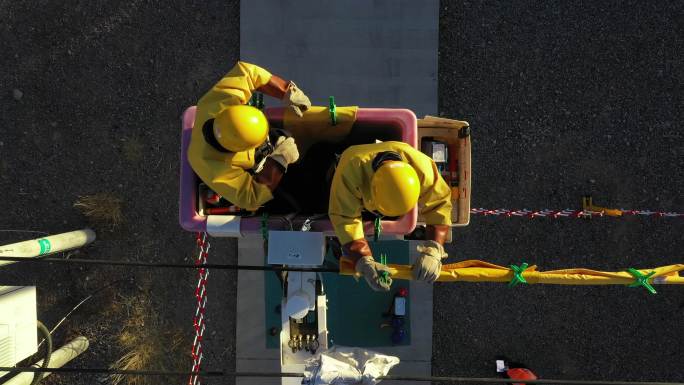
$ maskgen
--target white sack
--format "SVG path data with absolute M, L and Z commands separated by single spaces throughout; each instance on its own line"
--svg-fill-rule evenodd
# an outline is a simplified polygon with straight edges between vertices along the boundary
M 316 385 L 375 385 L 380 381 L 375 378 L 387 375 L 390 369 L 401 361 L 398 357 L 383 355 L 372 351 L 351 347 L 336 346 L 326 351 L 317 353 L 314 357 L 306 361 L 304 374 L 306 375 L 305 384 Z

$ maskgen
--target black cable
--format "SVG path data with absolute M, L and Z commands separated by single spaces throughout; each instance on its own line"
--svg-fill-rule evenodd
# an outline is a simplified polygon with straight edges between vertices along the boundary
M 161 263 L 145 262 L 92 259 L 67 259 L 44 257 L 29 258 L 19 257 L 7 257 L 1 256 L 0 261 L 7 261 L 27 263 L 51 263 L 74 264 L 102 265 L 115 266 L 128 266 L 158 268 L 171 268 L 192 269 L 207 268 L 221 270 L 244 270 L 267 271 L 288 271 L 311 272 L 328 272 L 339 273 L 339 269 L 333 268 L 318 268 L 296 267 L 273 266 L 269 265 L 264 266 L 250 265 L 222 264 L 183 264 Z
M 280 373 L 246 372 L 204 371 L 190 372 L 150 370 L 123 370 L 103 368 L 32 368 L 0 367 L 0 371 L 19 372 L 39 372 L 93 374 L 113 374 L 147 376 L 183 376 L 198 375 L 202 377 L 232 377 L 283 378 L 304 378 L 303 373 Z M 520 380 L 497 378 L 460 377 L 455 376 L 384 376 L 376 378 L 380 380 L 411 381 L 419 382 L 436 381 L 459 383 L 466 382 L 505 384 L 519 383 L 523 381 L 528 384 L 587 385 L 684 385 L 682 382 L 624 381 L 578 380 L 543 379 L 533 380 Z
M 38 329 L 45 339 L 46 343 L 46 354 L 40 369 L 47 369 L 49 364 L 53 348 L 53 344 L 52 337 L 50 332 L 47 328 L 41 321 L 37 321 L 37 327 Z M 32 381 L 31 381 L 30 385 L 38 385 L 41 381 L 44 376 L 41 372 L 35 374 Z
M 378 378 L 384 380 L 426 382 L 432 381 L 456 383 L 503 383 L 512 384 L 516 383 L 535 384 L 548 384 L 571 385 L 662 385 L 684 385 L 684 383 L 678 382 L 653 382 L 649 381 L 645 382 L 633 381 L 613 381 L 591 380 L 567 380 L 553 379 L 519 380 L 496 378 L 477 378 L 465 377 L 443 376 L 390 376 L 392 375 Z
M 74 312 L 82 305 L 88 301 L 93 297 L 101 293 L 112 286 L 125 281 L 131 281 L 132 283 L 133 277 L 129 276 L 109 283 L 108 284 L 93 291 L 87 297 L 83 299 L 72 308 L 53 328 L 50 332 L 50 334 L 54 333 L 59 327 L 62 323 L 66 321 L 69 316 Z M 43 342 L 39 342 L 38 347 L 40 348 Z

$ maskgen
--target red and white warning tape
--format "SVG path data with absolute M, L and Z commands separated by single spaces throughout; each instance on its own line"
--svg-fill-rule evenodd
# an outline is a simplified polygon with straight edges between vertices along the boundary
M 198 281 L 195 291 L 195 295 L 197 302 L 197 306 L 195 314 L 193 318 L 193 326 L 195 330 L 195 336 L 192 347 L 192 355 L 193 361 L 192 372 L 199 372 L 203 356 L 202 344 L 205 327 L 205 312 L 207 299 L 206 286 L 209 270 L 201 267 L 198 271 Z M 206 264 L 210 245 L 208 238 L 206 233 L 197 233 L 196 239 L 199 251 L 194 264 Z M 201 381 L 198 375 L 191 375 L 188 384 L 191 385 L 201 385 Z
M 537 210 L 522 209 L 520 210 L 498 209 L 493 210 L 481 208 L 471 208 L 470 215 L 495 216 L 504 216 L 509 217 L 513 216 L 530 218 L 541 217 L 549 217 L 556 218 L 560 217 L 583 218 L 596 216 L 600 217 L 605 216 L 603 212 L 596 211 L 578 210 L 567 209 L 561 210 L 553 210 L 549 209 Z M 666 212 L 643 210 L 622 210 L 622 216 L 645 216 L 668 217 L 684 217 L 684 213 Z

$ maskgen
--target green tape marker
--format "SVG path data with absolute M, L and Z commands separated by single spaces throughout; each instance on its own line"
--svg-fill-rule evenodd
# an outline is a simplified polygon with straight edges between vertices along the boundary
M 510 265 L 510 269 L 512 270 L 514 275 L 512 279 L 509 283 L 509 287 L 515 286 L 520 283 L 521 284 L 527 284 L 527 282 L 524 277 L 523 274 L 528 267 L 528 263 L 524 263 L 519 266 L 514 265 Z
M 380 216 L 376 216 L 374 220 L 374 241 L 378 241 L 380 236 L 382 232 L 382 225 L 381 218 Z
M 51 248 L 51 244 L 49 240 L 47 239 L 39 239 L 38 241 L 40 248 L 39 256 L 50 252 Z
M 628 268 L 628 272 L 635 278 L 635 282 L 627 286 L 630 287 L 637 287 L 642 286 L 648 290 L 652 294 L 657 294 L 656 290 L 653 288 L 649 282 L 649 279 L 657 272 L 653 271 L 645 275 L 642 274 L 637 270 L 633 268 Z
M 334 98 L 334 96 L 330 96 L 329 99 L 329 110 L 330 114 L 331 122 L 333 126 L 337 125 L 337 117 L 336 106 Z

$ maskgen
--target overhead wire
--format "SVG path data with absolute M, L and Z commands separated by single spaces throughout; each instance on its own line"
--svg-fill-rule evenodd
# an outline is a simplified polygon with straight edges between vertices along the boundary
M 187 376 L 195 374 L 205 377 L 227 377 L 231 378 L 242 377 L 269 378 L 305 378 L 304 373 L 278 373 L 211 371 L 198 371 L 194 372 L 178 371 L 146 370 L 125 370 L 105 368 L 46 368 L 24 367 L 0 367 L 0 371 L 6 371 L 14 373 L 25 372 L 43 373 L 48 372 L 58 374 L 114 374 L 136 376 Z M 424 382 L 435 381 L 454 383 L 481 383 L 504 384 L 520 383 L 520 380 L 501 378 L 490 378 L 455 376 L 388 376 L 379 376 L 376 380 Z M 523 381 L 528 384 L 588 385 L 684 385 L 682 382 L 644 381 L 621 381 L 587 380 L 541 379 Z
M 160 268 L 198 269 L 207 268 L 222 270 L 282 271 L 292 271 L 326 273 L 324 272 L 339 273 L 339 267 L 331 268 L 321 267 L 315 268 L 269 265 L 265 266 L 229 264 L 183 264 L 93 259 L 68 259 L 45 257 L 28 258 L 0 256 L 0 261 L 7 261 L 25 263 L 43 263 L 74 264 Z M 208 377 L 258 377 L 271 378 L 294 377 L 304 377 L 303 373 L 267 373 L 245 372 L 205 371 L 189 372 L 142 370 L 122 370 L 103 368 L 30 368 L 0 367 L 0 371 L 6 371 L 14 373 L 23 372 L 79 373 L 86 374 L 103 373 L 110 374 L 152 376 L 179 376 L 198 375 Z M 512 384 L 521 381 L 501 378 L 485 378 L 450 376 L 384 376 L 377 379 L 388 380 L 422 382 L 437 381 L 451 383 L 503 383 Z M 524 380 L 527 384 L 608 385 L 684 385 L 682 382 L 624 381 L 576 380 L 543 379 L 539 380 Z
M 44 257 L 29 258 L 19 257 L 10 257 L 0 256 L 0 261 L 7 261 L 29 263 L 49 263 L 99 265 L 116 266 L 126 266 L 156 268 L 167 268 L 196 269 L 207 268 L 221 270 L 243 270 L 266 271 L 289 271 L 312 272 L 339 272 L 339 268 L 324 268 L 326 267 L 314 268 L 270 265 L 266 266 L 250 265 L 224 264 L 183 264 L 165 263 L 109 260 L 97 259 L 77 259 L 71 258 L 67 259 Z

